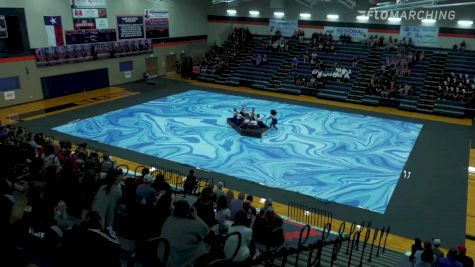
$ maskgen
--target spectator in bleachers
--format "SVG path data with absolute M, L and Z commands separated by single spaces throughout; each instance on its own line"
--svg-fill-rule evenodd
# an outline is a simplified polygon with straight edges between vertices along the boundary
M 464 75 L 460 74 L 457 75 L 453 73 L 444 75 L 443 81 L 438 87 L 438 91 L 437 93 L 439 98 L 448 100 L 457 101 L 465 103 L 469 102 L 474 96 L 475 90 L 475 83 L 471 77 L 467 74 Z
M 457 259 L 457 260 L 463 264 L 463 267 L 472 267 L 474 266 L 474 262 L 472 258 L 466 255 L 466 249 L 465 245 L 462 244 L 457 247 L 458 252 Z
M 118 201 L 122 196 L 122 191 L 117 179 L 118 173 L 115 171 L 108 171 L 106 179 L 106 184 L 99 188 L 94 199 L 92 206 L 92 210 L 98 212 L 102 218 L 102 220 L 108 227 L 112 227 L 114 224 L 114 219 Z
M 463 40 L 460 45 L 460 52 L 464 52 L 466 48 L 466 44 L 465 40 Z
M 245 193 L 243 192 L 239 192 L 238 194 L 238 198 L 231 201 L 230 208 L 231 214 L 231 218 L 234 218 L 235 215 L 238 211 L 243 210 L 243 203 L 245 199 Z
M 183 186 L 183 189 L 186 194 L 192 195 L 196 190 L 197 184 L 197 180 L 195 176 L 194 175 L 194 170 L 190 170 L 188 175 L 187 176 Z
M 436 260 L 436 256 L 435 256 L 433 251 L 432 250 L 432 243 L 428 241 L 424 241 L 424 248 L 425 249 L 416 251 L 414 255 L 414 259 L 413 264 L 414 262 L 414 267 L 432 267 Z
M 212 200 L 212 189 L 207 187 L 204 187 L 198 199 L 194 204 L 193 207 L 195 208 L 197 212 L 199 217 L 207 224 L 209 228 L 213 227 L 216 223 L 216 216 L 214 210 L 214 204 Z
M 298 61 L 297 57 L 294 57 L 292 60 L 292 64 L 291 62 L 292 68 L 298 68 L 299 63 L 299 59 Z
M 260 66 L 260 64 L 261 64 L 263 59 L 262 55 L 259 54 L 256 59 L 256 61 L 255 65 Z
M 276 250 L 284 244 L 285 240 L 283 231 L 282 226 L 284 221 L 277 215 L 272 207 L 267 207 L 262 213 L 262 215 L 258 216 L 254 222 L 253 233 L 253 238 L 255 242 L 256 248 L 261 251 L 265 252 L 269 249 L 272 251 Z
M 228 207 L 227 200 L 225 196 L 220 196 L 217 200 L 215 218 L 219 225 L 220 231 L 221 233 L 226 231 L 223 230 L 225 229 L 227 230 L 231 223 L 231 215 L 230 210 Z
M 414 262 L 415 257 L 415 253 L 418 251 L 423 250 L 422 243 L 422 242 L 419 238 L 415 238 L 414 243 L 411 247 L 411 253 L 409 257 L 409 260 L 412 262 Z
M 139 185 L 136 190 L 136 202 L 142 205 L 149 205 L 155 201 L 155 198 L 157 193 L 156 191 L 151 185 L 153 177 L 149 174 L 145 174 L 143 181 L 143 184 Z
M 251 241 L 253 234 L 251 229 L 254 225 L 246 226 L 247 216 L 244 211 L 240 211 L 236 213 L 234 218 L 234 222 L 230 228 L 229 226 L 228 233 L 240 232 L 241 236 L 241 242 L 239 250 L 237 255 L 232 261 L 239 264 L 239 266 L 251 266 L 251 255 L 250 251 Z M 226 242 L 223 250 L 226 258 L 229 259 L 232 257 L 238 245 L 238 240 L 237 236 L 231 236 Z
M 208 245 L 204 242 L 204 238 L 208 235 L 209 229 L 207 225 L 198 215 L 197 210 L 193 207 L 190 209 L 188 202 L 182 200 L 174 202 L 172 215 L 165 222 L 162 228 L 162 232 L 161 236 L 169 241 L 171 248 L 169 262 L 172 266 L 192 266 L 196 259 L 200 256 L 206 254 L 209 250 Z
M 352 67 L 355 68 L 356 68 L 359 62 L 359 58 L 356 56 L 355 55 L 352 59 Z
M 446 258 L 442 257 L 437 260 L 437 267 L 464 267 L 462 263 L 458 261 L 457 260 L 457 251 L 455 248 L 451 248 L 448 252 Z
M 220 198 L 218 197 L 225 196 L 225 194 L 224 189 L 223 191 L 224 186 L 223 182 L 219 181 L 216 183 L 216 187 L 213 192 L 216 196 L 217 200 L 218 199 Z
M 234 195 L 234 191 L 230 189 L 226 192 L 226 196 L 225 194 L 227 201 L 228 207 L 230 207 L 232 202 L 235 198 Z
M 87 212 L 87 214 L 82 224 L 74 227 L 65 232 L 63 245 L 65 253 L 57 256 L 65 256 L 62 260 L 65 265 L 73 267 L 97 266 L 120 267 L 120 243 L 114 232 L 109 228 L 104 228 L 104 223 L 100 214 L 94 211 Z

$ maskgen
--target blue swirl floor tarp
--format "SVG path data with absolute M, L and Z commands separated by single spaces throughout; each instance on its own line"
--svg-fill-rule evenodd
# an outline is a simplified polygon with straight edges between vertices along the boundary
M 56 131 L 122 148 L 236 177 L 269 186 L 297 192 L 314 197 L 380 213 L 384 213 L 411 151 L 422 128 L 420 124 L 282 103 L 236 96 L 193 90 L 71 123 L 54 128 Z M 241 104 L 256 108 L 256 112 L 268 116 L 271 109 L 278 110 L 278 130 L 269 130 L 262 139 L 241 136 L 226 123 L 226 118 L 232 116 L 232 107 L 240 108 Z

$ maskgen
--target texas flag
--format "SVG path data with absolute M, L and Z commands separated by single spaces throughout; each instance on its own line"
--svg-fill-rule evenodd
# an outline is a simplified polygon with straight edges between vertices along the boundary
M 64 45 L 63 32 L 61 20 L 61 16 L 44 16 L 44 20 L 46 31 L 48 43 L 49 46 L 62 46 Z

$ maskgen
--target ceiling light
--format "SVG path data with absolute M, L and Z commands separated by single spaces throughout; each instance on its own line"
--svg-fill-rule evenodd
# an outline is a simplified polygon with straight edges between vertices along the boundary
M 333 14 L 328 14 L 327 17 L 327 19 L 338 19 L 339 17 L 339 15 Z
M 424 23 L 432 23 L 430 24 L 436 23 L 436 20 L 434 19 L 422 19 L 421 22 Z
M 273 12 L 274 16 L 279 17 L 283 17 L 285 15 L 284 12 L 274 12 L 274 14 Z
M 233 9 L 228 9 L 227 12 L 228 15 L 236 15 L 237 11 Z
M 360 15 L 355 18 L 358 20 L 369 20 L 369 17 L 364 15 Z
M 395 22 L 400 22 L 401 20 L 401 18 L 391 17 L 390 18 L 389 16 L 388 21 Z
M 306 19 L 310 18 L 311 16 L 311 14 L 309 13 L 300 13 L 300 17 Z
M 460 20 L 456 23 L 463 26 L 469 26 L 473 25 L 473 21 L 464 20 Z
M 256 10 L 253 10 L 249 11 L 249 14 L 253 16 L 257 16 L 261 13 L 260 12 Z

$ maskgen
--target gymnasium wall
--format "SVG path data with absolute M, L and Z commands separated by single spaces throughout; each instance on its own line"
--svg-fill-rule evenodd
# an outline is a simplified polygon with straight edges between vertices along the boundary
M 189 0 L 182 0 L 166 1 L 158 3 L 153 3 L 146 0 L 108 0 L 107 4 L 108 20 L 110 28 L 116 28 L 116 15 L 131 14 L 143 14 L 145 8 L 168 9 L 169 13 L 169 25 L 170 37 L 175 37 L 201 35 L 206 35 L 207 26 L 207 22 L 205 14 L 207 13 L 207 1 L 193 1 L 191 5 Z M 29 39 L 31 48 L 47 47 L 47 41 L 43 18 L 43 16 L 61 16 L 64 31 L 73 30 L 72 13 L 70 4 L 70 0 L 0 0 L 0 7 L 19 8 L 24 8 L 25 10 Z
M 386 21 L 370 19 L 367 23 L 361 23 L 355 19 L 358 14 L 358 10 L 368 10 L 369 6 L 368 1 L 357 1 L 357 6 L 352 9 L 347 8 L 340 4 L 328 2 L 322 3 L 318 3 L 311 9 L 299 4 L 294 0 L 263 0 L 261 1 L 253 1 L 241 2 L 237 5 L 232 4 L 220 4 L 210 6 L 208 13 L 209 17 L 228 17 L 229 21 L 221 21 L 217 22 L 216 19 L 209 20 L 208 31 L 208 40 L 212 43 L 221 41 L 222 29 L 227 27 L 221 24 L 233 25 L 233 27 L 248 27 L 253 33 L 262 34 L 268 34 L 268 18 L 273 18 L 273 11 L 284 11 L 285 15 L 284 19 L 300 19 L 299 14 L 305 12 L 311 13 L 312 17 L 307 21 L 300 21 L 305 22 L 315 23 L 319 25 L 328 24 L 333 24 L 328 26 L 350 27 L 348 25 L 358 24 L 359 28 L 368 28 L 372 34 L 382 35 L 386 37 L 391 36 L 399 39 L 399 32 L 393 28 L 403 26 L 423 26 L 420 21 L 408 20 L 404 20 L 396 24 Z M 467 27 L 462 27 L 457 24 L 457 20 L 474 20 L 475 5 L 438 10 L 441 11 L 448 11 L 453 10 L 455 13 L 455 20 L 440 20 L 434 25 L 427 25 L 440 27 L 439 42 L 439 47 L 444 48 L 450 48 L 455 44 L 459 44 L 462 40 L 466 41 L 468 49 L 475 50 L 475 26 Z M 323 31 L 321 27 L 301 27 L 300 28 L 305 31 L 306 35 L 316 32 Z M 333 22 L 326 19 L 326 14 L 337 14 L 341 17 Z M 250 17 L 249 10 L 260 10 L 260 15 L 256 17 Z M 237 12 L 236 16 L 227 16 L 226 9 L 235 9 Z

